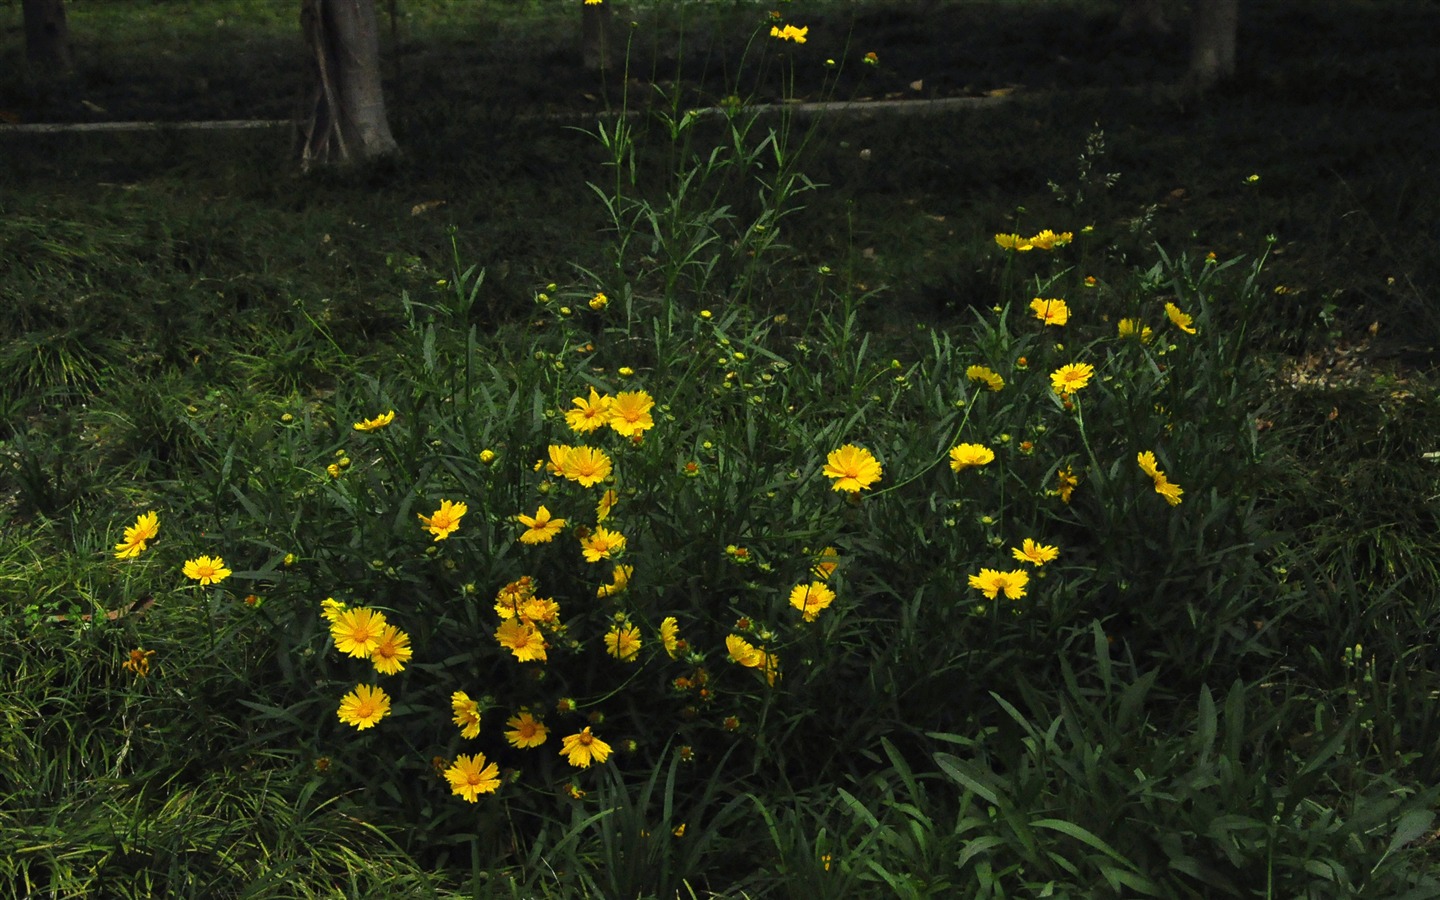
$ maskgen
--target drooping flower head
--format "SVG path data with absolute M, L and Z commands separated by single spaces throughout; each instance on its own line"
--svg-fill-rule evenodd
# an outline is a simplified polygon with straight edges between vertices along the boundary
M 1129 318 L 1121 318 L 1117 325 L 1117 333 L 1120 338 L 1138 338 L 1143 343 L 1149 343 L 1153 337 L 1153 331 L 1149 326 L 1143 325 L 1137 319 Z
M 401 672 L 413 653 L 408 634 L 392 625 L 385 625 L 370 656 L 372 663 L 380 674 L 391 675 Z
M 828 453 L 824 474 L 833 480 L 832 490 L 855 493 L 863 489 L 867 489 L 882 477 L 883 470 L 881 465 L 870 451 L 852 444 L 848 444 Z
M 1072 363 L 1061 367 L 1051 374 L 1051 381 L 1054 392 L 1062 396 L 1068 396 L 1087 386 L 1094 373 L 1093 366 L 1087 363 Z
M 354 726 L 359 730 L 364 730 L 374 726 L 390 712 L 390 699 L 383 689 L 362 684 L 343 697 L 337 712 L 338 718 L 342 723 Z
M 1065 232 L 1057 233 L 1049 229 L 1045 229 L 1028 239 L 1030 244 L 1037 248 L 1045 250 L 1051 250 L 1056 247 L 1067 245 L 1073 240 L 1073 232 Z
M 1059 557 L 1058 547 L 1040 544 L 1033 539 L 1025 538 L 1021 547 L 1012 549 L 1012 555 L 1017 561 L 1030 563 L 1038 567 Z
M 434 541 L 438 542 L 447 538 L 459 528 L 461 519 L 468 511 L 468 507 L 464 502 L 456 503 L 449 500 L 442 500 L 439 508 L 429 517 L 416 513 L 427 531 L 434 535 Z
M 608 489 L 602 493 L 596 507 L 596 523 L 604 522 L 609 516 L 618 501 L 618 493 L 613 489 Z
M 1057 486 L 1056 491 L 1064 504 L 1070 504 L 1074 489 L 1079 485 L 1079 479 L 1068 465 L 1056 472 L 1057 480 Z
M 962 443 L 951 449 L 949 454 L 951 469 L 957 473 L 969 468 L 987 465 L 995 459 L 994 452 L 984 445 L 971 443 Z
M 971 365 L 966 370 L 966 376 L 968 380 L 983 383 L 991 392 L 998 392 L 1004 388 L 1005 382 L 1002 376 L 987 367 L 979 365 Z
M 591 386 L 588 398 L 577 397 L 572 399 L 573 408 L 565 413 L 567 422 L 572 430 L 579 433 L 587 433 L 597 430 L 608 423 L 612 398 L 601 395 Z
M 819 613 L 830 606 L 836 598 L 836 594 L 823 581 L 814 581 L 807 585 L 796 585 L 789 594 L 789 604 L 794 608 L 801 611 L 805 622 L 814 622 L 818 617 Z
M 612 751 L 611 746 L 593 734 L 590 726 L 586 726 L 579 733 L 567 736 L 563 740 L 560 755 L 565 756 L 570 765 L 579 768 L 587 768 L 592 764 L 603 764 Z
M 461 797 L 471 803 L 476 802 L 479 795 L 496 792 L 500 784 L 498 767 L 494 762 L 487 763 L 483 752 L 472 755 L 461 754 L 457 756 L 455 763 L 447 769 L 444 774 L 451 786 L 453 794 Z
M 342 601 L 327 597 L 321 604 L 321 611 L 322 617 L 332 624 L 336 621 L 340 614 L 344 612 L 348 609 L 348 605 Z
M 1028 240 L 1017 234 L 1011 233 L 1009 234 L 998 234 L 994 235 L 994 239 L 997 245 L 1004 249 L 1007 249 L 1019 252 L 1026 252 L 1034 249 L 1034 245 Z
M 1185 332 L 1192 335 L 1197 333 L 1197 329 L 1193 327 L 1193 320 L 1192 316 L 1184 312 L 1173 302 L 1166 302 L 1165 307 L 1166 316 L 1176 327 Z
M 156 650 L 146 650 L 142 648 L 137 648 L 129 652 L 128 659 L 122 664 L 122 668 L 139 677 L 148 676 L 150 669 L 150 659 L 156 654 Z
M 679 655 L 682 643 L 678 635 L 678 620 L 672 616 L 663 619 L 659 627 L 659 633 L 662 646 L 670 659 L 676 659 Z
M 354 430 L 361 432 L 375 432 L 387 426 L 393 422 L 395 415 L 395 411 L 391 410 L 373 418 L 360 421 L 353 424 Z
M 481 727 L 481 713 L 478 703 L 471 698 L 465 691 L 455 691 L 451 696 L 453 722 L 460 728 L 462 738 L 471 739 L 478 737 Z
M 218 583 L 232 574 L 231 570 L 225 567 L 223 559 L 219 557 L 201 556 L 184 563 L 183 574 L 188 577 L 197 581 L 203 586 Z
M 122 541 L 114 546 L 114 556 L 118 559 L 134 558 L 146 549 L 147 543 L 156 537 L 159 527 L 158 516 L 153 510 L 137 516 L 134 526 L 125 528 Z
M 514 748 L 527 749 L 537 747 L 545 743 L 548 736 L 548 728 L 526 709 L 521 709 L 517 714 L 508 719 L 506 723 L 510 730 L 505 733 L 505 738 Z
M 356 658 L 369 658 L 378 646 L 388 624 L 383 613 L 369 608 L 361 607 L 341 611 L 331 623 L 331 634 L 338 651 Z

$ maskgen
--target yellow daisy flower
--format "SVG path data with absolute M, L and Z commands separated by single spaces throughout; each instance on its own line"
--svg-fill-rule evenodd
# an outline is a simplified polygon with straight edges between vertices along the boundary
M 434 541 L 438 542 L 447 538 L 460 527 L 460 520 L 468 511 L 468 507 L 464 502 L 456 503 L 449 500 L 442 500 L 440 507 L 429 517 L 416 513 L 427 531 L 434 535 Z
M 517 618 L 510 618 L 502 622 L 494 635 L 500 645 L 510 650 L 518 661 L 547 661 L 547 645 L 544 638 L 536 627 Z
M 481 712 L 477 702 L 470 698 L 466 692 L 456 690 L 451 697 L 453 720 L 456 726 L 460 728 L 462 738 L 471 739 L 478 737 L 481 727 Z
M 643 391 L 621 392 L 615 398 L 611 406 L 609 423 L 613 430 L 624 436 L 633 436 L 653 428 L 654 422 L 650 411 L 654 405 L 654 401 L 648 393 Z
M 1175 303 L 1168 301 L 1165 305 L 1165 311 L 1168 319 L 1181 330 L 1189 334 L 1196 334 L 1197 330 L 1192 325 L 1193 319 L 1190 315 L 1181 311 Z
M 382 612 L 362 607 L 341 611 L 331 623 L 331 634 L 338 651 L 356 658 L 369 658 L 378 646 L 388 624 Z
M 1069 311 L 1068 305 L 1061 299 L 1046 299 L 1035 297 L 1028 306 L 1033 312 L 1035 317 L 1047 325 L 1062 326 L 1068 323 Z
M 855 493 L 870 486 L 882 477 L 882 467 L 870 451 L 851 444 L 846 444 L 828 454 L 823 474 L 834 480 L 832 490 Z
M 377 671 L 381 674 L 390 675 L 400 673 L 413 655 L 409 635 L 392 625 L 386 625 L 379 637 L 375 648 L 371 651 L 370 658 Z
M 479 795 L 496 792 L 500 784 L 498 765 L 492 762 L 487 763 L 483 752 L 472 755 L 461 754 L 457 756 L 455 763 L 447 769 L 444 774 L 451 786 L 453 793 L 471 803 L 477 802 Z
M 1040 544 L 1030 538 L 1025 538 L 1021 548 L 1012 548 L 1012 555 L 1017 561 L 1030 563 L 1038 567 L 1059 557 L 1058 547 Z
M 991 392 L 998 392 L 1004 388 L 1005 382 L 1002 376 L 987 367 L 979 365 L 970 365 L 966 371 L 967 380 L 983 383 Z
M 565 416 L 571 429 L 579 433 L 586 433 L 599 429 L 608 423 L 612 398 L 601 395 L 591 386 L 588 399 L 579 397 L 572 398 L 572 405 L 576 408 L 566 411 Z
M 614 554 L 623 551 L 626 546 L 626 538 L 621 534 L 602 527 L 598 527 L 582 540 L 581 544 L 586 561 L 593 563 L 609 558 Z
M 219 557 L 200 556 L 185 563 L 183 567 L 183 575 L 198 581 L 202 586 L 218 583 L 232 574 L 231 570 L 225 567 L 223 559 Z
M 634 570 L 634 566 L 622 565 L 615 565 L 613 572 L 613 580 L 611 584 L 601 586 L 597 588 L 597 598 L 604 598 L 616 595 L 624 591 L 628 586 L 628 582 Z
M 616 659 L 627 662 L 635 660 L 638 656 L 642 643 L 640 629 L 627 621 L 613 623 L 610 628 L 604 636 L 604 641 L 607 653 Z
M 372 432 L 377 431 L 389 425 L 394 420 L 395 412 L 391 410 L 374 418 L 360 421 L 353 424 L 354 430 L 362 432 Z
M 1094 373 L 1093 366 L 1087 363 L 1072 363 L 1061 367 L 1051 374 L 1051 381 L 1054 392 L 1063 396 L 1067 396 L 1087 386 Z
M 157 537 L 159 525 L 157 515 L 153 510 L 137 516 L 134 526 L 125 528 L 122 541 L 114 546 L 114 556 L 118 559 L 134 558 L 146 549 L 147 543 Z
M 1022 570 L 1003 572 L 983 567 L 979 574 L 969 576 L 968 581 L 970 587 L 981 590 L 988 599 L 995 599 L 998 593 L 1003 592 L 1007 598 L 1014 600 L 1020 599 L 1026 595 L 1025 587 L 1028 583 L 1029 574 Z
M 565 453 L 563 462 L 558 473 L 567 479 L 575 481 L 588 488 L 610 476 L 612 469 L 611 461 L 603 450 L 586 446 L 572 447 Z
M 670 659 L 675 659 L 679 656 L 681 642 L 678 636 L 678 621 L 674 616 L 664 618 L 660 624 L 659 631 L 661 643 Z
M 570 765 L 579 768 L 587 768 L 592 764 L 603 764 L 612 751 L 611 746 L 593 734 L 590 727 L 586 726 L 579 733 L 567 736 L 563 740 L 560 755 L 565 756 Z
M 342 723 L 353 726 L 362 731 L 375 725 L 390 712 L 390 699 L 382 688 L 361 684 L 343 698 L 337 712 L 338 718 Z
M 830 606 L 836 598 L 836 594 L 821 581 L 815 581 L 807 585 L 796 585 L 789 594 L 789 604 L 794 608 L 801 611 L 805 622 L 814 622 L 818 617 L 819 613 Z
M 527 749 L 537 747 L 545 743 L 548 736 L 548 728 L 526 709 L 521 709 L 518 713 L 507 720 L 510 730 L 504 733 L 505 738 L 514 748 Z
M 516 515 L 516 519 L 527 526 L 527 530 L 520 535 L 520 542 L 527 544 L 537 544 L 549 542 L 561 531 L 566 523 L 566 519 L 553 517 L 545 506 L 541 505 L 533 517 L 523 514 Z
M 994 452 L 989 448 L 981 444 L 961 443 L 949 451 L 951 469 L 957 473 L 969 468 L 987 465 L 995 459 Z

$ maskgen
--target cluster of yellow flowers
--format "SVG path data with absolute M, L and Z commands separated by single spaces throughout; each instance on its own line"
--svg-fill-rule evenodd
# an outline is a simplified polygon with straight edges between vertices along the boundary
M 148 543 L 157 538 L 160 525 L 156 511 L 148 511 L 137 516 L 134 525 L 124 528 L 122 540 L 114 546 L 114 558 L 119 559 L 134 559 L 147 549 Z M 215 584 L 234 574 L 225 565 L 223 557 L 203 555 L 186 561 L 181 569 L 185 576 L 199 582 L 202 587 Z

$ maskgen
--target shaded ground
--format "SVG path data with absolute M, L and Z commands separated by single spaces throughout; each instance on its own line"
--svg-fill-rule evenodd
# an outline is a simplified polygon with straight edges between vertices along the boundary
M 806 199 L 811 209 L 792 237 L 801 252 L 823 263 L 856 249 L 858 272 L 913 315 L 940 316 L 986 300 L 988 235 L 1012 227 L 1135 227 L 1135 256 L 1154 239 L 1173 249 L 1256 254 L 1273 233 L 1277 326 L 1302 326 L 1322 313 L 1355 332 L 1379 322 L 1377 350 L 1430 366 L 1440 318 L 1432 309 L 1440 262 L 1414 235 L 1432 233 L 1440 216 L 1440 177 L 1434 159 L 1440 60 L 1431 45 L 1440 28 L 1440 8 L 1428 3 L 1277 0 L 1247 4 L 1241 34 L 1241 78 L 1203 101 L 1184 100 L 1168 88 L 1184 74 L 1185 38 L 1120 36 L 1113 3 L 1012 2 L 846 6 L 785 20 L 811 28 L 803 46 L 768 38 L 769 10 L 756 6 L 617 10 L 617 32 L 630 35 L 629 69 L 600 80 L 577 67 L 578 21 L 503 6 L 406 7 L 385 40 L 392 119 L 407 156 L 397 167 L 371 174 L 363 191 L 321 178 L 302 185 L 272 174 L 289 170 L 290 138 L 281 132 L 240 137 L 6 138 L 9 183 L 34 189 L 51 182 L 83 208 L 96 182 L 143 184 L 166 173 L 192 179 L 191 191 L 237 198 L 287 215 L 326 206 L 356 227 L 350 272 L 385 271 L 402 251 L 441 268 L 450 251 L 442 230 L 455 225 L 469 257 L 490 268 L 501 302 L 524 304 L 578 240 L 595 242 L 600 221 L 583 185 L 597 176 L 594 139 L 527 118 L 532 113 L 595 111 L 679 92 L 684 103 L 713 104 L 733 94 L 755 101 L 1008 95 L 996 108 L 929 116 L 830 117 L 818 123 L 805 171 L 829 188 Z M 298 35 L 274 9 L 247 20 L 244 5 L 206 25 L 187 6 L 137 4 L 132 32 L 93 30 L 100 8 L 76 4 L 71 11 L 80 68 L 69 80 L 45 85 L 18 75 L 19 6 L 4 10 L 0 112 L 17 121 L 176 120 L 289 117 L 300 106 L 302 58 Z M 1116 186 L 1074 199 L 1088 133 L 1104 131 L 1106 153 L 1088 163 L 1096 173 L 1119 172 Z M 415 203 L 447 201 L 423 222 L 407 215 Z M 182 246 L 213 243 L 209 233 L 186 238 Z M 1060 203 L 1050 181 L 1069 195 Z

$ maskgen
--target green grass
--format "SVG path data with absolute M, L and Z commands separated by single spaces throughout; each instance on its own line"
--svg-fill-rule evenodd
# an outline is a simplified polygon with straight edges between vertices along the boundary
M 921 76 L 937 94 L 966 86 L 911 8 L 816 10 L 804 49 L 746 42 L 765 9 L 640 9 L 631 98 L 648 116 L 558 124 L 517 118 L 516 110 L 595 109 L 623 94 L 566 69 L 555 37 L 575 27 L 534 6 L 476 11 L 408 4 L 392 95 L 404 157 L 370 169 L 299 177 L 277 133 L 9 136 L 0 213 L 0 361 L 4 724 L 0 736 L 0 869 L 17 895 L 309 897 L 1428 896 L 1434 893 L 1434 823 L 1436 511 L 1433 261 L 1411 238 L 1433 214 L 1433 169 L 1412 126 L 1429 108 L 1391 90 L 1412 43 L 1317 3 L 1303 16 L 1263 3 L 1246 47 L 1307 24 L 1327 55 L 1340 22 L 1367 39 L 1345 59 L 1253 59 L 1244 83 L 1201 102 L 1138 87 L 1170 63 L 1118 65 L 1103 4 L 949 4 L 929 12 L 989 30 L 953 32 L 1038 61 L 1022 74 L 990 51 L 969 87 L 1087 85 L 942 117 L 682 117 L 684 103 L 740 94 L 883 94 Z M 290 13 L 250 4 L 156 7 L 74 6 L 80 74 L 26 96 L 62 111 L 107 75 L 138 118 L 164 112 L 281 116 Z M 328 597 L 378 610 L 409 635 L 415 655 L 398 675 L 338 653 L 319 604 Z M 496 592 L 525 575 L 560 606 L 543 666 L 498 646 Z M 612 428 L 577 434 L 563 415 L 591 391 L 652 395 L 654 426 L 634 442 Z M 852 442 L 876 454 L 884 475 L 855 495 L 832 491 L 825 456 Z M 589 489 L 543 466 L 561 443 L 604 449 L 614 472 Z M 499 765 L 499 790 L 465 804 L 438 773 L 476 751 Z M 627 537 L 623 557 L 588 564 L 579 551 L 606 487 L 617 497 L 604 526 Z M 339 721 L 336 707 L 358 683 L 383 686 L 391 713 L 363 732 Z M 833 547 L 835 601 L 808 621 L 789 602 Z M 883 61 L 827 81 L 805 67 L 844 42 Z M 585 725 L 614 748 L 606 763 L 576 769 L 557 751 Z M 520 751 L 501 736 L 522 706 L 551 728 L 543 747 Z M 550 543 L 522 544 L 516 517 L 545 507 L 568 524 Z M 1026 571 L 1024 596 L 987 598 L 970 581 L 983 569 Z M 161 531 L 133 560 L 113 556 L 125 528 L 155 509 Z M 448 499 L 469 505 L 457 531 L 438 542 L 417 521 Z M 232 41 L 259 60 L 232 91 L 211 71 Z M 995 233 L 1075 232 L 1055 250 L 1003 251 Z M 1050 387 L 1054 369 L 1083 360 L 1096 374 L 1067 404 Z M 455 690 L 480 703 L 481 736 L 463 740 L 451 718 Z M 160 93 L 139 61 L 181 46 L 170 82 L 183 93 Z M 223 555 L 231 577 L 199 587 L 181 569 L 198 555 Z M 1135 461 L 1147 449 L 1185 494 L 1171 507 Z M 606 655 L 603 636 L 620 623 L 640 629 L 634 662 Z M 726 648 L 732 635 L 774 654 L 775 683 Z M 1070 323 L 1045 327 L 1029 311 L 1032 297 L 1065 297 Z M 949 449 L 983 443 L 994 461 L 952 472 Z M 1026 537 L 1060 549 L 1042 569 L 1013 559 Z M 658 634 L 669 616 L 688 646 L 671 657 Z M 1116 334 L 1122 317 L 1152 328 L 1149 342 Z M 1004 378 L 996 393 L 966 375 L 977 364 Z M 391 409 L 395 422 L 370 434 L 351 426 Z M 625 591 L 605 592 L 618 563 L 634 567 Z M 1194 335 L 1166 317 L 1166 302 L 1194 316 Z M 154 651 L 144 677 L 123 667 L 135 651 Z M 1386 3 L 1416 33 L 1424 11 Z M 1062 469 L 1079 476 L 1071 499 L 1057 494 Z

